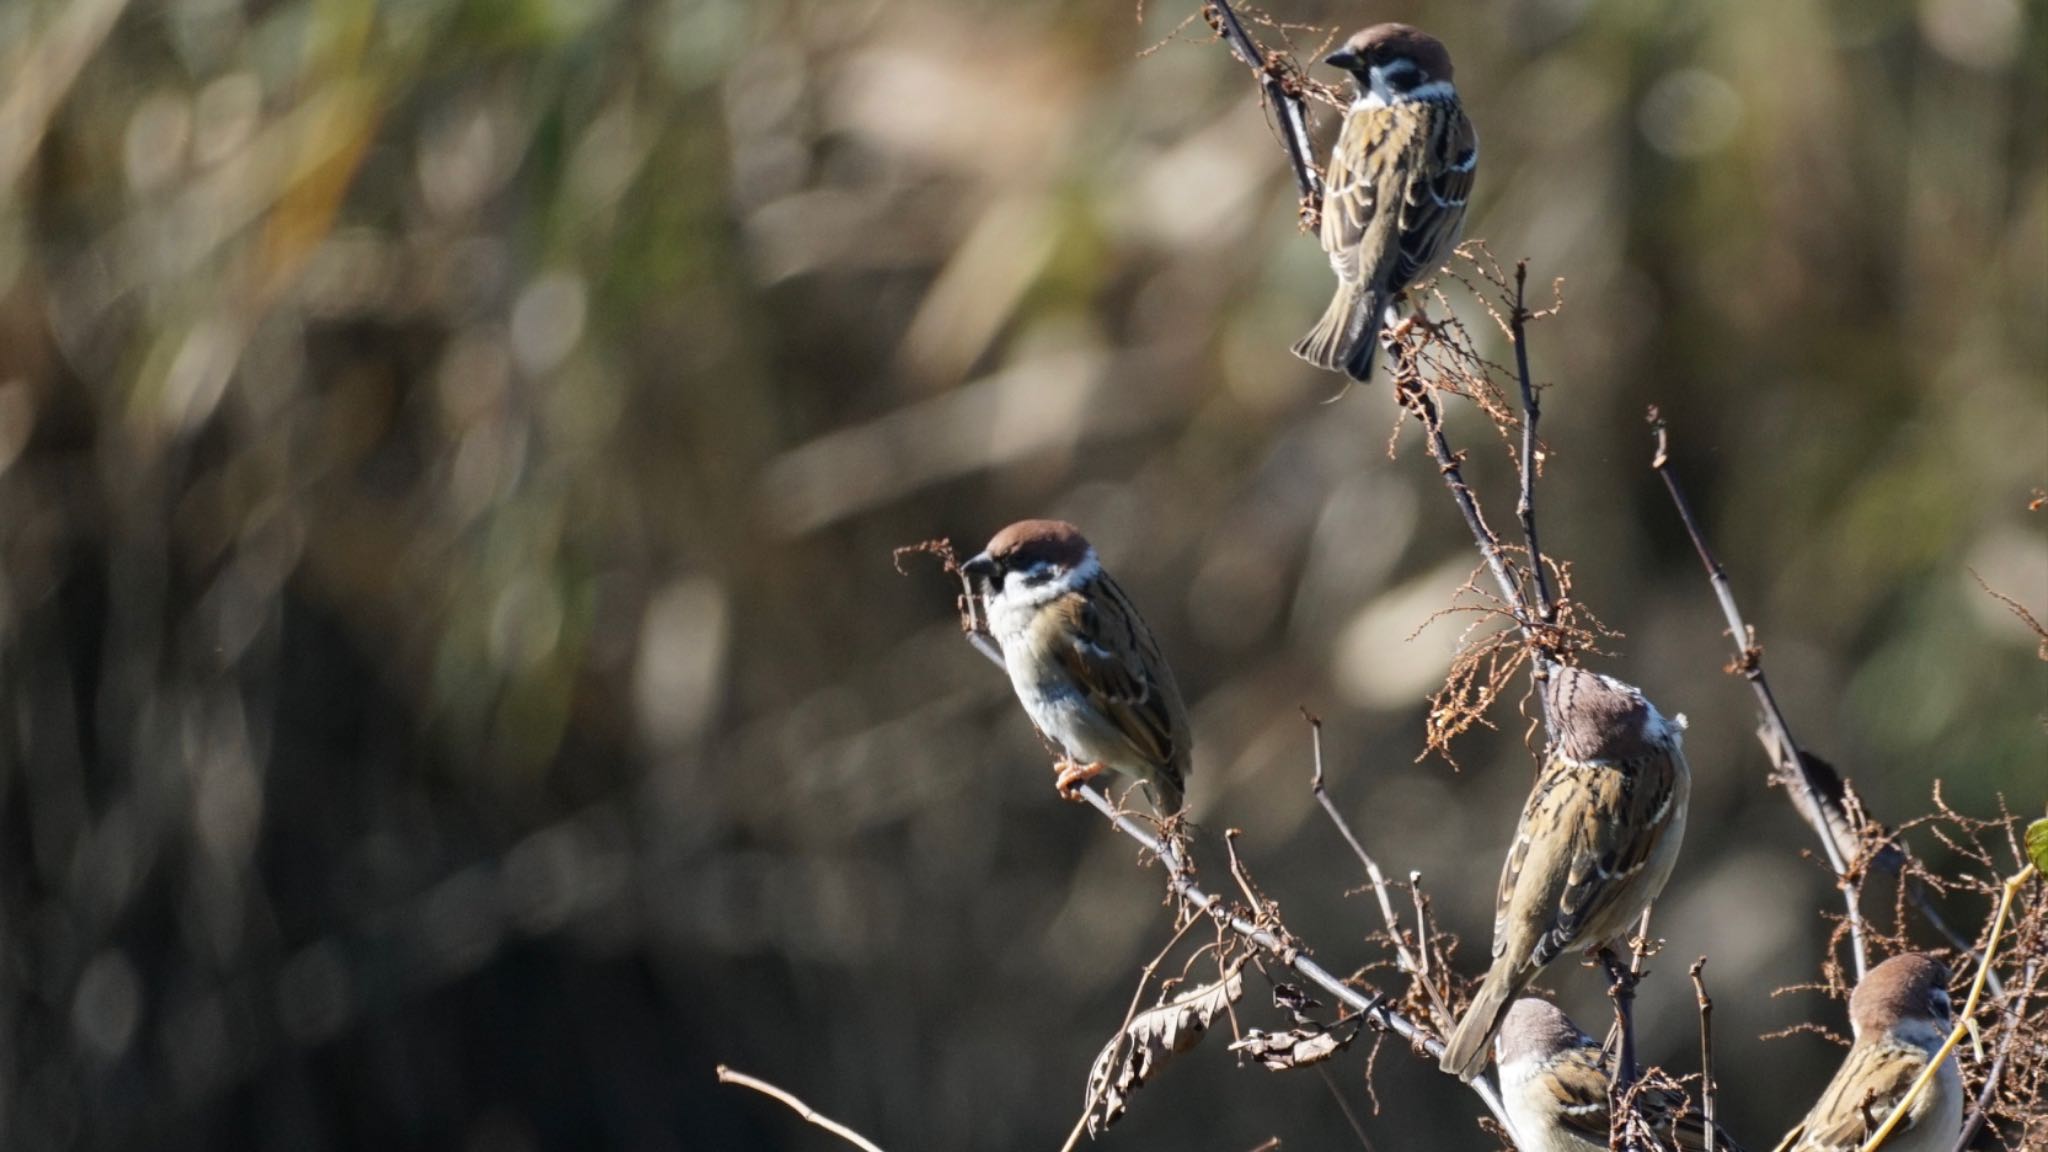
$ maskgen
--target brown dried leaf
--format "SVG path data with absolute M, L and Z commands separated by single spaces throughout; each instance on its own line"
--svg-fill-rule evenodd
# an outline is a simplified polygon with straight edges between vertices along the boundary
M 1243 1038 L 1230 1046 L 1232 1051 L 1248 1054 L 1270 1070 L 1281 1071 L 1318 1063 L 1345 1049 L 1358 1034 L 1355 1028 L 1342 1035 L 1311 1025 L 1276 1033 L 1269 1033 L 1256 1029 L 1247 1029 Z
M 1166 1058 L 1194 1047 L 1215 1019 L 1243 996 L 1243 980 L 1239 966 L 1233 964 L 1217 982 L 1201 985 L 1133 1016 L 1097 1057 L 1088 1076 L 1084 1106 L 1095 1105 L 1087 1121 L 1090 1135 L 1115 1122 L 1126 1111 L 1130 1095 L 1147 1081 Z

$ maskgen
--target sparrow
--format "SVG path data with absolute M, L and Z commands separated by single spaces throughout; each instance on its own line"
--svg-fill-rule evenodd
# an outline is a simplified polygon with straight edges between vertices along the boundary
M 1381 324 L 1391 301 L 1417 277 L 1440 264 L 1459 240 L 1478 157 L 1478 140 L 1452 82 L 1453 66 L 1446 48 L 1436 38 L 1404 24 L 1384 23 L 1358 32 L 1324 62 L 1352 73 L 1357 89 L 1327 166 L 1320 238 L 1339 283 L 1321 322 L 1293 346 L 1294 353 L 1323 369 L 1344 371 L 1359 382 L 1370 378 Z
M 1794 1152 L 1854 1152 L 1867 1142 L 1942 1046 L 1953 1027 L 1952 1003 L 1946 988 L 1951 975 L 1940 961 L 1922 952 L 1895 956 L 1871 969 L 1853 992 L 1848 1005 L 1854 1042 L 1843 1063 L 1808 1115 L 1784 1140 Z M 1963 1121 L 1963 1090 L 1957 1061 L 1952 1053 L 1883 1144 L 1884 1152 L 1945 1152 L 1957 1141 Z
M 1609 1148 L 1612 1063 L 1599 1042 L 1581 1031 L 1565 1013 L 1541 998 L 1527 997 L 1516 1000 L 1508 1009 L 1495 1042 L 1502 1102 L 1523 1152 L 1604 1152 Z M 1640 1112 L 1666 1146 L 1688 1150 L 1705 1148 L 1705 1124 L 1681 1092 L 1646 1087 L 1637 1097 Z M 1742 1152 L 1716 1125 L 1715 1147 L 1730 1152 Z
M 1173 815 L 1182 807 L 1192 741 L 1186 706 L 1154 636 L 1129 599 L 1101 564 L 1094 549 L 1073 525 L 1054 520 L 1024 520 L 998 531 L 984 551 L 962 564 L 960 571 L 980 588 L 990 632 L 1000 648 L 1016 694 L 1040 734 L 1062 751 L 1056 786 L 1069 799 L 1084 781 L 1111 769 L 1145 783 L 1160 814 Z
M 1664 887 L 1680 849 L 1690 788 L 1690 771 L 1680 748 L 1684 720 L 1669 721 L 1633 686 L 1590 671 L 1559 666 L 1551 669 L 1542 694 L 1551 742 L 1519 821 L 1498 887 L 1491 967 L 1446 1047 L 1440 1067 L 1469 1081 L 1486 1063 L 1490 1043 L 1511 1001 L 1554 959 L 1569 952 L 1596 953 L 1625 936 Z

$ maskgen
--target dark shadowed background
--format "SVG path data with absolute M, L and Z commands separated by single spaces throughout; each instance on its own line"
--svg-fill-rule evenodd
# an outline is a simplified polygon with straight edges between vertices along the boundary
M 1462 524 L 1383 386 L 1348 393 L 1286 354 L 1330 289 L 1252 83 L 1181 0 L 945 3 L 934 0 L 15 0 L 0 10 L 0 1142 L 10 1149 L 827 1149 L 838 1145 L 765 1098 L 712 1081 L 721 1061 L 779 1082 L 893 1150 L 1057 1148 L 1141 963 L 1170 933 L 1157 875 L 1092 812 L 1056 802 L 1046 760 L 1000 677 L 957 636 L 950 583 L 929 563 L 894 572 L 891 547 L 943 534 L 970 545 L 1024 514 L 1081 523 L 1158 631 L 1196 715 L 1195 818 L 1240 829 L 1247 863 L 1330 967 L 1374 959 L 1355 864 L 1310 800 L 1303 704 L 1327 718 L 1332 787 L 1362 836 L 1396 875 L 1417 868 L 1476 972 L 1500 857 L 1532 765 L 1512 706 L 1459 747 L 1461 770 L 1416 755 L 1459 623 L 1424 625 L 1476 563 Z M 1698 1041 L 1684 965 L 1710 952 L 1728 1120 L 1751 1146 L 1769 1147 L 1830 1073 L 1837 1048 L 1758 1033 L 1843 1014 L 1821 995 L 1769 993 L 1815 975 L 1834 902 L 1808 832 L 1773 790 L 1706 583 L 1647 464 L 1646 404 L 1673 418 L 1681 471 L 1744 596 L 1795 729 L 1891 821 L 1928 810 L 1934 781 L 1966 812 L 2039 808 L 2048 774 L 2048 671 L 2029 632 L 1972 579 L 2048 609 L 2048 522 L 2025 503 L 2048 478 L 2048 20 L 2020 0 L 1280 4 L 1276 18 L 1337 27 L 1405 17 L 1446 39 L 1485 147 L 1467 233 L 1565 283 L 1565 311 L 1531 336 L 1546 396 L 1545 542 L 1617 638 L 1605 663 L 1692 721 L 1693 824 L 1657 924 L 1671 944 L 1642 993 L 1646 1055 L 1692 1070 Z M 1320 1077 L 1239 1069 L 1214 1036 L 1144 1090 L 1103 1148 L 1345 1148 L 1354 1141 Z M 1378 1148 L 1485 1149 L 1471 1097 L 1396 1048 L 1378 1059 Z M 1449 424 L 1497 523 L 1512 513 L 1506 461 L 1482 417 L 1460 405 Z M 1603 1006 L 1594 977 L 1565 965 L 1549 981 L 1590 1028 Z M 1369 1114 L 1360 1051 L 1329 1066 L 1338 1092 Z M 1272 1024 L 1255 981 L 1245 1022 Z

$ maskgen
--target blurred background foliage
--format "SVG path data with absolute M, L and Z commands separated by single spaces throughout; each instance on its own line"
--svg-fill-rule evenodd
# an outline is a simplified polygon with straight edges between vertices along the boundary
M 1462 743 L 1460 771 L 1415 755 L 1458 625 L 1423 626 L 1475 562 L 1433 471 L 1381 388 L 1348 393 L 1285 354 L 1330 288 L 1251 84 L 1181 0 L 945 3 L 940 0 L 13 0 L 0 6 L 0 527 L 0 1144 L 55 1148 L 829 1148 L 830 1138 L 710 1075 L 719 1060 L 770 1077 L 896 1150 L 1055 1147 L 1078 1111 L 1084 1072 L 1168 926 L 1130 844 L 1052 795 L 1046 761 L 1001 680 L 957 637 L 947 579 L 891 570 L 890 547 L 945 533 L 966 544 L 1027 513 L 1079 521 L 1158 629 L 1196 712 L 1195 816 L 1239 828 L 1248 863 L 1333 968 L 1370 959 L 1352 862 L 1310 804 L 1302 703 L 1326 717 L 1334 792 L 1390 870 L 1419 869 L 1476 971 L 1498 861 L 1531 765 L 1516 715 Z M 1468 234 L 1565 282 L 1565 312 L 1533 332 L 1536 373 L 1548 382 L 1545 540 L 1618 639 L 1606 664 L 1691 718 L 1695 816 L 1659 925 L 1672 943 L 1641 1003 L 1648 1056 L 1690 1069 L 1697 1040 L 1682 966 L 1704 951 L 1719 999 L 1724 1117 L 1761 1147 L 1799 1115 L 1837 1058 L 1821 1039 L 1757 1034 L 1842 1011 L 1816 994 L 1768 995 L 1815 974 L 1833 900 L 1788 804 L 1772 793 L 1711 599 L 1648 465 L 1647 403 L 1672 417 L 1680 468 L 1745 597 L 1796 730 L 1892 821 L 1928 809 L 1934 780 L 1966 812 L 2041 804 L 2048 684 L 2031 635 L 1971 577 L 2048 609 L 2048 534 L 2025 500 L 2048 476 L 2048 20 L 2019 0 L 1489 0 L 1279 7 L 1278 18 L 1335 29 L 1402 17 L 1442 35 L 1486 145 Z M 1107 1147 L 1344 1147 L 1351 1138 L 1321 1079 L 1241 1070 L 1213 1043 L 1147 1087 Z M 1470 1100 L 1420 1062 L 1380 1060 L 1379 1147 L 1482 1148 Z M 1497 521 L 1511 513 L 1506 460 L 1476 412 L 1451 418 Z M 1594 979 L 1565 969 L 1551 979 L 1584 1022 L 1601 1011 Z M 1333 1068 L 1352 1106 L 1370 1110 L 1357 1055 Z

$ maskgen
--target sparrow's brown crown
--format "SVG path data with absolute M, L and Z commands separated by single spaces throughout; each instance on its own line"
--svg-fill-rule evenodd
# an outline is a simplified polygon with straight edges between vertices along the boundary
M 1893 957 L 1869 970 L 1850 997 L 1850 1018 L 1857 1037 L 1883 1033 L 1899 1021 L 1912 1019 L 1933 1020 L 1947 1026 L 1950 1014 L 1947 991 L 1950 974 L 1946 965 L 1927 953 L 1908 953 Z
M 1412 61 L 1429 80 L 1450 81 L 1453 77 L 1453 65 L 1447 49 L 1438 39 L 1409 25 L 1398 23 L 1384 23 L 1361 30 L 1348 39 L 1342 48 L 1325 59 L 1327 63 L 1362 76 L 1373 67 L 1401 59 Z
M 1618 681 L 1579 668 L 1557 667 L 1552 669 L 1543 693 L 1549 726 L 1558 752 L 1579 763 L 1629 761 L 1667 750 L 1668 745 L 1659 738 L 1666 725 L 1640 692 Z
M 1583 1034 L 1564 1012 L 1548 1001 L 1537 997 L 1524 997 L 1515 1001 L 1508 1010 L 1496 1039 L 1498 1061 L 1504 1064 L 1525 1057 L 1538 1057 L 1580 1046 L 1584 1041 Z
M 998 532 L 990 541 L 984 554 L 1004 570 L 1027 568 L 1039 563 L 1048 563 L 1062 570 L 1071 569 L 1083 563 L 1091 549 L 1089 543 L 1073 525 L 1062 521 L 1035 519 L 1016 522 Z

